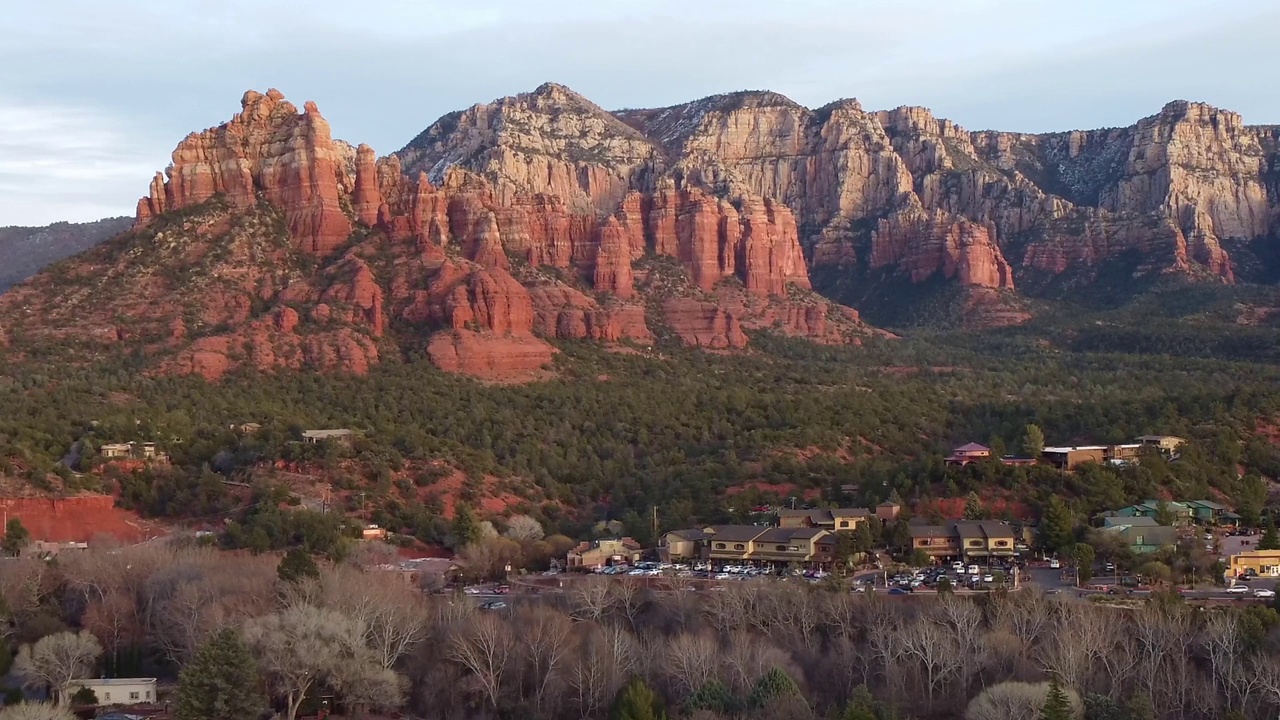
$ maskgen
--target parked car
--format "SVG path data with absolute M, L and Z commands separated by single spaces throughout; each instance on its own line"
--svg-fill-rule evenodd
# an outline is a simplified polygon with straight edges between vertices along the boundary
M 979 566 L 970 564 L 967 571 L 969 575 L 977 575 L 981 572 Z
M 1249 588 L 1244 585 L 1235 585 L 1225 589 L 1225 592 L 1231 594 L 1244 594 L 1249 592 Z
M 1059 569 L 1061 566 L 1060 560 L 1057 558 L 1052 558 L 1049 563 L 1049 567 L 1052 569 Z
M 994 583 L 995 579 L 993 574 L 986 574 L 982 576 L 982 581 L 986 583 Z
M 911 591 L 900 587 L 895 587 L 890 589 L 888 594 L 893 595 L 906 595 Z
M 1274 590 L 1263 588 L 1257 588 L 1259 589 L 1254 589 L 1252 594 L 1256 597 L 1263 598 L 1272 598 L 1276 597 L 1276 593 Z

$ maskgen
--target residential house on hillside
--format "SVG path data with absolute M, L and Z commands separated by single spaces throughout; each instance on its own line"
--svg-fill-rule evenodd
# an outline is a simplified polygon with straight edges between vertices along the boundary
M 157 698 L 157 678 L 90 678 L 71 680 L 63 689 L 64 696 L 69 697 L 84 687 L 94 692 L 100 705 L 135 705 L 155 702 Z
M 1109 517 L 1104 519 L 1102 532 L 1120 536 L 1135 554 L 1145 554 L 1176 545 L 1177 541 L 1177 531 L 1175 527 L 1159 525 L 1153 517 L 1136 516 L 1138 517 Z
M 1158 500 L 1148 500 L 1141 503 L 1125 507 L 1118 510 L 1102 513 L 1104 524 L 1107 518 L 1133 518 L 1138 517 L 1155 518 L 1159 515 L 1162 501 Z M 1193 519 L 1192 509 L 1183 503 L 1174 501 L 1163 502 L 1175 524 L 1186 524 Z
M 853 530 L 873 514 L 871 510 L 864 508 L 820 508 L 804 510 L 790 510 L 784 509 L 777 511 L 778 525 L 783 528 L 819 528 L 831 531 L 842 530 Z
M 1206 500 L 1190 500 L 1183 503 L 1191 510 L 1192 518 L 1198 523 L 1210 525 L 1238 525 L 1242 517 L 1217 502 Z
M 140 442 L 132 441 L 125 443 L 108 443 L 100 446 L 97 451 L 101 457 L 108 460 L 138 460 L 163 463 L 168 461 L 167 454 L 160 452 L 155 442 Z
M 1086 463 L 1123 465 L 1135 462 L 1140 456 L 1141 444 L 1126 444 L 1082 446 L 1057 446 L 1044 448 L 1041 456 L 1042 460 L 1060 470 L 1073 470 Z
M 877 505 L 874 513 L 877 518 L 882 521 L 891 521 L 896 519 L 901 511 L 901 504 L 891 501 L 885 501 Z
M 309 444 L 316 444 L 327 441 L 351 445 L 354 438 L 354 431 L 347 429 L 322 429 L 320 430 L 306 430 L 301 433 L 303 442 Z
M 964 466 L 975 462 L 979 462 L 991 458 L 991 449 L 977 443 L 971 442 L 953 449 L 952 453 L 944 459 L 945 464 L 951 466 Z
M 1184 438 L 1166 435 L 1145 435 L 1137 438 L 1138 441 L 1142 446 L 1153 447 L 1166 454 L 1174 454 L 1186 441 Z
M 594 569 L 622 563 L 632 564 L 640 560 L 643 550 L 639 543 L 628 536 L 617 539 L 603 539 L 592 542 L 584 541 L 570 551 L 566 558 L 566 566 L 570 569 Z

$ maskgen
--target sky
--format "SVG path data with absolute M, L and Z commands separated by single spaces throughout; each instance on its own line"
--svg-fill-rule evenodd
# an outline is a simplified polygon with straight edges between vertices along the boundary
M 314 99 L 338 138 L 371 144 L 381 155 L 396 151 L 443 113 L 535 88 L 547 80 L 567 85 L 607 109 L 664 106 L 740 89 L 769 89 L 813 108 L 839 98 L 857 97 L 868 110 L 921 104 L 967 128 L 1036 132 L 1128 125 L 1174 99 L 1199 100 L 1240 112 L 1249 124 L 1280 124 L 1280 97 L 1273 74 L 1280 65 L 1280 4 L 1272 0 L 841 0 L 454 0 L 164 0 L 45 0 L 8 3 L 0 16 L 0 225 L 33 225 L 132 214 L 137 199 L 184 135 L 230 119 L 244 90 L 278 88 L 297 105 Z

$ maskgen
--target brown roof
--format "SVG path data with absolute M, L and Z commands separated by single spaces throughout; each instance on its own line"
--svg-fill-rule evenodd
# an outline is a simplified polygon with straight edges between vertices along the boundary
M 690 529 L 676 530 L 668 532 L 669 535 L 675 535 L 682 539 L 690 541 L 697 541 L 706 539 L 708 536 L 704 530 L 699 528 L 692 528 Z
M 768 543 L 785 543 L 790 542 L 793 536 L 793 529 L 787 528 L 770 528 L 755 538 L 755 542 Z
M 986 536 L 980 523 L 976 522 L 959 522 L 954 524 L 956 533 L 962 538 L 974 538 L 985 539 Z
M 1009 524 L 998 521 L 982 521 L 978 523 L 987 538 L 1013 538 L 1015 534 L 1014 529 Z
M 953 452 L 959 453 L 960 452 L 970 452 L 989 451 L 991 448 L 975 443 L 971 442 L 954 449 Z
M 754 540 L 770 528 L 755 526 L 728 525 L 710 527 L 714 541 L 745 542 Z
M 827 532 L 819 528 L 796 528 L 787 530 L 791 539 L 811 539 Z
M 868 517 L 872 514 L 870 510 L 865 508 L 835 508 L 830 511 L 832 516 L 836 518 Z
M 886 501 L 880 503 L 875 507 L 879 508 L 896 507 L 900 507 L 900 504 L 895 502 L 886 500 Z
M 950 537 L 953 533 L 951 527 L 947 526 L 925 525 L 909 525 L 910 536 L 914 538 L 931 537 Z

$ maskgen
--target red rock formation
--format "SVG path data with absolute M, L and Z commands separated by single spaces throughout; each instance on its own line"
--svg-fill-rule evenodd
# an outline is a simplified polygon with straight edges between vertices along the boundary
M 593 298 L 564 285 L 539 285 L 529 290 L 535 317 L 534 329 L 543 336 L 570 339 L 589 339 L 610 342 L 629 340 L 643 344 L 651 343 L 653 338 L 646 323 L 643 306 L 627 304 L 612 304 L 602 308 Z
M 137 224 L 142 227 L 160 212 L 194 206 L 221 193 L 235 208 L 252 208 L 260 191 L 267 200 L 283 210 L 289 235 L 305 251 L 324 254 L 346 241 L 351 231 L 350 223 L 340 208 L 340 186 L 346 183 L 343 158 L 331 138 L 328 124 L 320 115 L 313 102 L 306 103 L 302 115 L 274 89 L 263 95 L 249 90 L 242 99 L 242 112 L 219 127 L 189 135 L 174 151 L 163 193 L 154 180 L 145 207 L 140 203 Z
M 599 246 L 596 258 L 594 277 L 594 286 L 597 292 L 608 292 L 622 299 L 630 299 L 633 294 L 633 276 L 631 262 L 631 250 L 625 228 L 614 218 L 609 218 L 599 230 Z
M 927 212 L 913 207 L 880 221 L 873 235 L 870 266 L 876 268 L 895 265 L 914 282 L 921 282 L 938 273 L 945 278 L 956 278 L 961 284 L 994 288 L 1013 289 L 1013 274 L 995 241 L 995 228 L 990 223 L 980 224 L 939 211 Z
M 548 343 L 532 336 L 499 336 L 464 330 L 453 330 L 436 334 L 429 343 L 427 352 L 433 363 L 447 372 L 455 372 L 492 380 L 511 380 L 532 379 L 551 361 L 554 350 Z
M 799 243 L 795 219 L 788 208 L 780 202 L 767 199 L 762 202 L 751 200 L 745 203 L 742 213 L 742 256 L 739 264 L 742 270 L 744 284 L 749 292 L 759 295 L 785 296 L 787 283 L 806 289 L 810 288 L 807 270 Z
M 380 217 L 386 217 L 383 212 L 384 202 L 380 187 L 380 180 L 376 155 L 372 148 L 362 143 L 357 149 L 355 181 L 352 199 L 352 205 L 358 222 L 368 227 L 373 227 L 379 223 Z
M 684 342 L 692 346 L 710 349 L 736 349 L 746 347 L 748 340 L 742 329 L 741 321 L 736 315 L 715 303 L 683 298 L 672 298 L 663 303 L 663 310 L 666 323 Z

